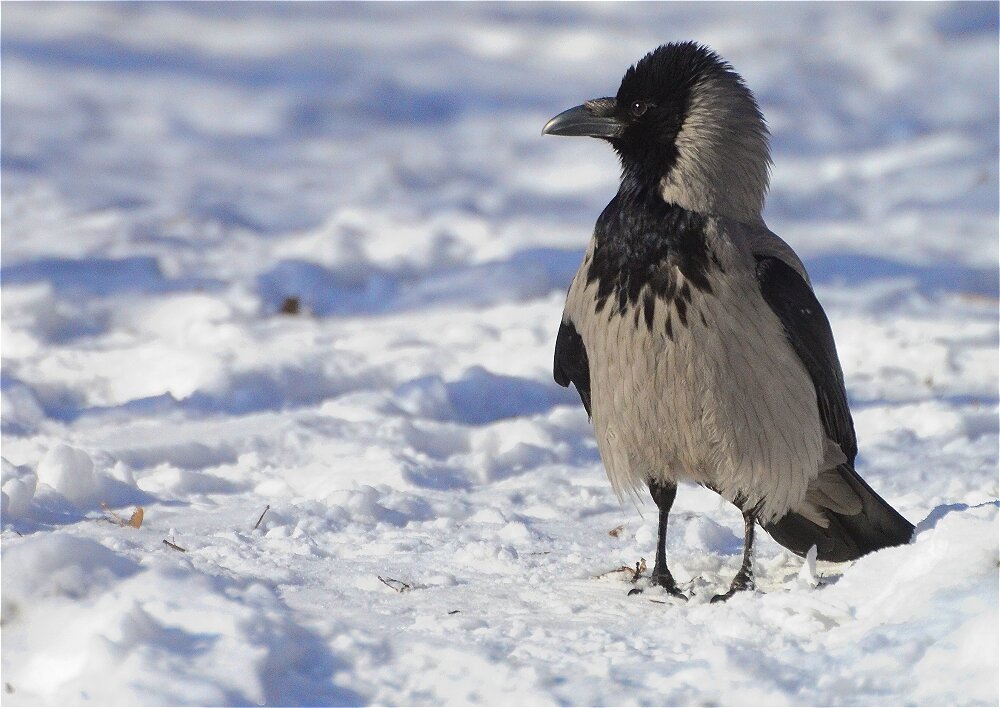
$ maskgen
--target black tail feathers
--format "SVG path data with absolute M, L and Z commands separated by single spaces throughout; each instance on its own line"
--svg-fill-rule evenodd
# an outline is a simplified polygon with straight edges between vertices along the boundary
M 778 520 L 763 525 L 764 529 L 780 544 L 803 557 L 813 545 L 817 546 L 817 556 L 819 560 L 839 562 L 853 560 L 878 549 L 909 543 L 915 527 L 903 517 L 874 491 L 850 466 L 845 464 L 837 468 L 843 479 L 856 492 L 862 503 L 861 513 L 849 515 L 826 510 L 829 525 L 826 529 L 792 511 Z

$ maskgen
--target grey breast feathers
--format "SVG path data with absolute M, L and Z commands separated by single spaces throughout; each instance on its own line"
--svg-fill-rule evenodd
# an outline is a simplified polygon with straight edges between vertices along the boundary
M 619 495 L 641 487 L 649 479 L 687 479 L 713 487 L 728 498 L 760 509 L 766 518 L 776 517 L 804 500 L 808 483 L 818 475 L 825 459 L 825 443 L 816 409 L 815 391 L 804 368 L 783 333 L 781 323 L 761 295 L 748 227 L 723 220 L 709 220 L 706 235 L 712 263 L 702 287 L 695 287 L 673 263 L 664 263 L 662 276 L 674 279 L 670 299 L 643 294 L 624 312 L 595 308 L 594 287 L 585 277 L 586 262 L 572 284 L 564 317 L 579 333 L 589 358 L 592 415 L 598 442 L 611 482 Z

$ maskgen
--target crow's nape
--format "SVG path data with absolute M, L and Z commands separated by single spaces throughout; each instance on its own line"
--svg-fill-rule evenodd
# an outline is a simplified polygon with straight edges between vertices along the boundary
M 882 498 L 847 464 L 838 466 L 837 470 L 861 499 L 862 509 L 859 514 L 849 515 L 826 510 L 829 526 L 824 528 L 797 513 L 791 512 L 776 521 L 764 524 L 764 529 L 780 544 L 800 556 L 804 556 L 814 544 L 817 548 L 817 559 L 826 561 L 841 562 L 853 560 L 879 549 L 906 544 L 911 540 L 915 527 Z

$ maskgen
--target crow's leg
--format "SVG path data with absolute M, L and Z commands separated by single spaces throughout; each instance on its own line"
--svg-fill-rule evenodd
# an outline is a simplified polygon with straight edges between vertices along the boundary
M 652 572 L 652 583 L 662 587 L 671 595 L 687 600 L 686 596 L 679 590 L 674 579 L 667 566 L 665 550 L 665 541 L 669 512 L 675 499 L 677 491 L 677 485 L 672 483 L 661 483 L 650 480 L 648 484 L 650 493 L 659 510 L 657 543 L 654 568 Z
M 754 589 L 753 562 L 753 545 L 756 514 L 753 510 L 743 512 L 743 516 L 745 525 L 743 562 L 740 569 L 732 581 L 729 591 L 723 594 L 714 596 L 711 601 L 713 603 L 727 600 L 733 596 L 736 592 Z

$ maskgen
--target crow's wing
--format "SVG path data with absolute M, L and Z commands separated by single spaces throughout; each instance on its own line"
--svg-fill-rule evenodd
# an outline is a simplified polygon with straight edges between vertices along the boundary
M 553 374 L 556 382 L 563 387 L 568 387 L 570 383 L 574 384 L 589 417 L 591 416 L 591 398 L 589 364 L 587 353 L 584 343 L 573 324 L 564 320 L 560 325 L 555 346 Z
M 830 325 L 823 309 L 809 285 L 796 269 L 778 257 L 757 255 L 756 272 L 762 294 L 766 302 L 782 323 L 787 339 L 802 362 L 815 387 L 820 417 L 826 435 L 840 446 L 851 465 L 857 455 L 857 442 L 852 417 L 849 409 L 844 381 Z
M 820 560 L 847 561 L 884 547 L 905 544 L 910 540 L 914 527 L 880 496 L 858 475 L 853 466 L 857 451 L 857 440 L 848 404 L 843 376 L 830 326 L 824 311 L 804 277 L 804 271 L 789 264 L 778 254 L 757 255 L 756 273 L 764 299 L 782 323 L 786 338 L 802 362 L 815 387 L 819 414 L 826 436 L 840 447 L 847 459 L 833 469 L 821 473 L 811 485 L 807 498 L 841 500 L 828 505 L 821 504 L 828 525 L 822 526 L 794 511 L 763 526 L 777 542 L 803 556 L 815 544 Z M 858 501 L 850 500 L 852 491 Z

